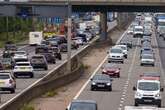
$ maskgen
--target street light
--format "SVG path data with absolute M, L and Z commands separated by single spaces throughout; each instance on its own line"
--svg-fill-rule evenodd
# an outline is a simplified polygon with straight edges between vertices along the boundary
M 70 73 L 71 71 L 71 35 L 72 31 L 71 33 L 72 29 L 71 31 L 72 25 L 72 21 L 71 17 L 72 11 L 72 7 L 69 0 L 67 0 L 67 2 L 68 8 L 67 6 L 68 10 L 68 27 L 67 32 L 68 30 L 67 35 L 67 73 Z

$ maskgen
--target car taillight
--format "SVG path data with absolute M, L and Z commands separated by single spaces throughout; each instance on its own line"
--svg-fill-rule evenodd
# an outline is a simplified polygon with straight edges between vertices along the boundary
M 14 82 L 10 79 L 9 82 L 11 84 Z

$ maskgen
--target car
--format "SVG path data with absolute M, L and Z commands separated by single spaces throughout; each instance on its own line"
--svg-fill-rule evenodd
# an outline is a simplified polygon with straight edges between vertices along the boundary
M 140 54 L 140 59 L 141 59 L 143 55 L 147 55 L 154 56 L 155 59 L 155 57 L 153 51 L 149 50 L 145 50 L 141 52 L 143 53 Z
M 4 69 L 12 69 L 14 67 L 14 63 L 12 59 L 13 58 L 3 58 L 1 61 L 1 63 Z
M 124 55 L 123 50 L 119 47 L 117 47 L 113 46 L 108 53 L 109 54 L 108 57 L 108 61 L 109 63 L 114 62 L 119 62 L 124 63 Z
M 13 73 L 16 78 L 18 78 L 20 76 L 29 76 L 31 78 L 35 77 L 34 76 L 33 68 L 30 62 L 17 62 L 15 66 L 14 65 Z
M 149 36 L 143 36 L 143 38 L 141 40 L 141 44 L 143 44 L 143 42 L 147 42 L 146 41 L 151 43 L 151 37 Z
M 133 32 L 133 27 L 129 27 L 131 28 L 128 28 L 127 34 L 131 34 L 132 36 Z
M 97 74 L 92 77 L 94 78 L 91 78 L 91 91 L 98 89 L 107 89 L 108 91 L 112 91 L 112 83 L 113 79 L 108 75 L 104 74 Z
M 34 69 L 43 68 L 44 70 L 48 70 L 48 66 L 45 56 L 41 55 L 35 55 L 33 56 L 32 56 L 30 61 L 32 66 Z
M 1 61 L 0 63 L 0 70 L 4 70 L 4 67 Z
M 128 49 L 129 47 L 131 49 L 133 46 L 132 41 L 121 41 L 119 45 L 126 45 Z
M 148 80 L 140 79 L 142 80 L 138 80 L 136 86 L 133 87 L 134 92 L 135 90 L 134 101 L 135 99 L 134 105 L 137 106 L 140 104 L 153 104 L 159 106 L 157 107 L 161 107 L 161 100 L 162 98 L 161 91 L 163 91 L 163 87 L 162 89 L 161 86 L 160 81 L 156 80 Z
M 102 74 L 106 74 L 112 77 L 118 77 L 119 79 L 120 75 L 120 69 L 117 65 L 107 64 L 103 67 L 102 68 Z
M 62 45 L 61 43 L 59 47 L 61 52 L 67 52 L 67 43 L 63 43 Z
M 55 57 L 56 58 L 60 60 L 62 60 L 62 57 L 59 47 L 51 47 L 48 49 L 48 53 L 53 53 Z
M 148 29 L 144 29 L 144 33 L 143 34 L 147 36 L 151 36 L 152 35 L 152 31 Z
M 123 51 L 124 57 L 127 58 L 128 54 L 128 50 L 127 45 L 115 45 L 116 47 L 120 47 Z
M 16 86 L 16 82 L 15 78 L 12 74 L 11 72 L 4 71 L 0 71 L 0 90 L 3 91 L 10 91 L 10 93 L 15 93 Z
M 48 45 L 47 45 L 41 44 L 43 45 L 38 45 L 35 49 L 35 54 L 45 53 L 48 49 Z
M 148 46 L 144 46 L 146 47 L 142 47 L 140 51 L 141 54 L 147 51 L 149 51 L 153 53 L 153 51 L 152 47 Z
M 16 44 L 5 44 L 5 51 L 9 51 L 8 52 L 12 54 L 10 55 L 14 55 L 15 51 L 17 51 L 17 47 Z
M 82 45 L 84 44 L 82 37 L 76 37 L 71 39 L 77 43 L 75 44 Z
M 44 53 L 41 55 L 45 55 L 43 56 L 45 57 L 47 62 L 50 63 L 51 63 L 55 64 L 56 62 L 56 58 L 53 53 Z
M 142 55 L 141 60 L 141 66 L 146 65 L 150 65 L 154 66 L 155 64 L 155 60 L 153 55 Z
M 98 110 L 96 101 L 90 100 L 74 100 L 70 103 L 72 104 L 69 104 L 68 108 L 65 109 L 67 110 Z
M 19 62 L 17 61 L 22 61 L 27 60 L 28 62 L 28 53 L 27 55 L 26 51 L 16 51 L 13 58 L 15 60 L 13 61 Z
M 3 53 L 2 57 L 5 58 L 12 58 L 13 56 L 13 54 L 8 51 L 3 51 Z
M 143 33 L 144 29 L 143 31 L 143 26 L 135 26 L 134 28 L 133 35 L 134 39 L 135 37 L 139 37 L 142 38 L 143 37 Z

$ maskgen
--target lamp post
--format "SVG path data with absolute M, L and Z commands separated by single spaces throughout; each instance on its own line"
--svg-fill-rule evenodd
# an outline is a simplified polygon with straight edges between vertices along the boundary
M 71 71 L 71 40 L 72 26 L 72 21 L 71 17 L 72 11 L 72 7 L 69 0 L 67 0 L 67 2 L 68 8 L 67 6 L 68 10 L 68 14 L 67 12 L 68 16 L 68 20 L 67 18 L 68 23 L 67 30 L 67 73 L 70 73 Z

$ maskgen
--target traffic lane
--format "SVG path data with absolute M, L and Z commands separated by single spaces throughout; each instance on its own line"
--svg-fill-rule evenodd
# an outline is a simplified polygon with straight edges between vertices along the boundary
M 117 79 L 115 78 L 112 85 L 112 92 L 93 91 L 90 91 L 90 81 L 87 85 L 84 90 L 80 95 L 78 98 L 79 99 L 85 99 L 96 100 L 98 104 L 99 109 L 102 110 L 110 110 L 116 108 L 118 108 L 118 104 L 120 103 L 120 100 L 124 84 L 128 76 L 128 71 L 131 64 L 131 63 L 133 56 L 133 51 L 136 49 L 132 48 L 134 49 L 130 49 L 128 57 L 128 59 L 126 59 L 124 64 L 117 64 L 121 69 L 121 78 L 117 78 Z M 126 42 L 128 38 L 131 38 L 126 35 L 125 34 L 122 40 L 126 40 Z M 96 74 L 101 73 L 101 69 L 97 72 L 98 73 Z M 103 64 L 103 65 L 107 64 L 107 60 L 105 64 Z
M 136 84 L 136 82 L 140 77 L 140 75 L 144 72 L 157 72 L 161 73 L 162 72 L 161 69 L 162 69 L 160 65 L 160 61 L 158 52 L 158 48 L 156 48 L 154 49 L 156 61 L 155 63 L 155 67 L 144 66 L 140 66 L 140 61 L 139 59 L 140 55 L 139 57 L 140 53 L 140 47 L 138 47 L 138 51 L 139 51 L 136 56 L 136 60 L 134 64 L 134 66 L 131 77 L 130 76 L 130 80 L 127 91 L 127 94 L 124 100 L 125 100 L 123 104 L 125 106 L 134 106 L 134 96 L 135 92 L 133 90 L 133 86 L 137 85 Z M 164 92 L 162 95 L 162 106 L 164 106 L 165 97 L 164 96 Z M 156 41 L 153 39 L 155 39 L 154 37 L 156 36 L 152 36 L 153 47 L 154 46 L 156 46 Z M 161 77 L 161 84 L 163 84 L 164 86 L 163 80 L 164 82 L 164 78 Z M 151 106 L 153 106 L 152 104 Z
M 16 87 L 17 85 L 16 92 L 13 94 L 6 94 L 6 92 L 1 92 L 3 93 L 5 93 L 1 95 L 1 104 L 5 103 L 7 101 L 18 94 L 19 93 L 26 88 L 32 84 L 36 81 L 44 76 L 48 73 L 53 69 L 64 62 L 67 58 L 67 54 L 65 53 L 66 54 L 62 54 L 62 58 L 63 56 L 62 60 L 57 61 L 56 64 L 50 64 L 48 65 L 48 69 L 47 71 L 37 70 L 34 71 L 34 78 L 17 78 L 16 81 Z M 82 50 L 86 45 L 82 45 L 84 46 L 80 46 L 77 50 L 72 50 L 71 53 L 72 56 L 76 54 L 77 52 Z M 35 52 L 31 52 L 29 55 L 30 58 L 32 56 L 35 55 Z
M 80 95 L 78 98 L 78 99 L 95 100 L 97 102 L 99 110 L 115 110 L 115 108 L 117 109 L 120 102 L 120 99 L 121 97 L 124 84 L 127 79 L 128 75 L 128 71 L 131 64 L 131 61 L 133 57 L 133 51 L 136 49 L 131 49 L 128 56 L 129 56 L 127 60 L 125 60 L 124 64 L 117 64 L 121 69 L 121 75 L 120 73 L 121 77 L 119 78 L 114 78 L 114 81 L 112 83 L 112 90 L 111 92 L 107 91 L 108 92 L 98 91 L 91 91 L 90 88 L 90 81 L 84 90 Z M 101 73 L 101 69 L 96 73 L 99 74 Z M 106 65 L 107 64 L 107 60 L 106 62 L 102 65 Z

